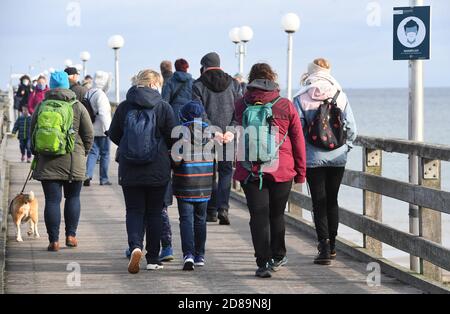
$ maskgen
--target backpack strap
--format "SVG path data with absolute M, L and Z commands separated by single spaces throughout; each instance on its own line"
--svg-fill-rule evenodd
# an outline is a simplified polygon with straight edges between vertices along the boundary
M 173 104 L 171 103 L 176 99 L 183 88 L 184 87 L 186 86 L 189 81 L 187 81 L 185 82 L 178 87 L 174 94 L 170 97 L 169 102 L 169 104 Z
M 338 90 L 337 91 L 333 98 L 332 97 L 332 102 L 335 103 L 336 103 L 339 96 L 341 92 L 342 91 Z

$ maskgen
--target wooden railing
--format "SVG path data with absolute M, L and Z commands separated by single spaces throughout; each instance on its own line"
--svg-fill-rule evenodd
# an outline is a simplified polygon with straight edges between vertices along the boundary
M 343 184 L 350 187 L 361 189 L 363 193 L 363 214 L 359 214 L 344 208 L 340 208 L 340 223 L 345 225 L 363 234 L 363 247 L 371 254 L 382 257 L 382 242 L 405 252 L 420 259 L 420 274 L 435 281 L 442 281 L 442 268 L 450 272 L 450 249 L 441 245 L 442 237 L 442 230 L 441 213 L 450 214 L 450 192 L 440 190 L 441 186 L 441 161 L 450 161 L 450 146 L 427 144 L 404 140 L 359 136 L 354 144 L 363 148 L 363 171 L 346 170 L 343 180 Z M 382 196 L 386 196 L 419 206 L 420 235 L 413 235 L 382 223 Z M 397 153 L 417 156 L 420 161 L 419 173 L 420 177 L 419 184 L 412 184 L 388 178 L 382 177 L 382 160 L 383 152 Z M 294 189 L 290 196 L 289 210 L 291 215 L 302 218 L 302 209 L 312 211 L 312 202 L 310 197 Z M 235 182 L 233 186 L 236 192 L 240 192 L 239 182 Z

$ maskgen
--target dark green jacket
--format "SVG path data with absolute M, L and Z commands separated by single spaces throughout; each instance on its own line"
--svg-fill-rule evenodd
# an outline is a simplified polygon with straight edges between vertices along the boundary
M 77 181 L 82 181 L 85 179 L 86 167 L 86 158 L 92 146 L 94 137 L 92 122 L 86 109 L 80 102 L 76 102 L 73 106 L 74 117 L 73 118 L 73 127 L 76 134 L 75 147 L 73 153 L 60 156 L 47 156 L 41 155 L 37 156 L 38 160 L 36 168 L 33 175 L 33 178 L 40 181 L 46 180 Z M 45 100 L 50 99 L 69 101 L 75 100 L 76 96 L 74 92 L 68 89 L 55 89 L 47 92 Z M 31 134 L 33 134 L 36 123 L 40 105 L 38 105 L 32 117 L 31 126 Z

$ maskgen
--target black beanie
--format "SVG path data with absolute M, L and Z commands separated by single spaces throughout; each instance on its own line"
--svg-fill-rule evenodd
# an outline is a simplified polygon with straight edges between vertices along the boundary
M 213 52 L 206 54 L 201 60 L 201 64 L 206 70 L 206 68 L 215 67 L 220 67 L 220 58 L 218 54 L 214 52 Z

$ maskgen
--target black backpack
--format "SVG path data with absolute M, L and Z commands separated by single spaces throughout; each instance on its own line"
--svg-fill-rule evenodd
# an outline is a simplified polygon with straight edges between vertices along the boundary
M 346 143 L 346 133 L 344 129 L 343 112 L 337 105 L 337 99 L 340 93 L 339 89 L 333 98 L 329 98 L 323 101 L 316 113 L 314 118 L 308 127 L 307 131 L 308 133 L 307 140 L 314 146 L 327 150 L 334 150 L 342 146 Z
M 92 123 L 94 123 L 96 119 L 96 115 L 98 115 L 95 113 L 91 103 L 91 98 L 98 92 L 96 91 L 89 97 L 90 98 L 86 97 L 87 93 L 86 94 L 84 98 L 83 97 L 82 103 L 87 110 L 88 112 Z

